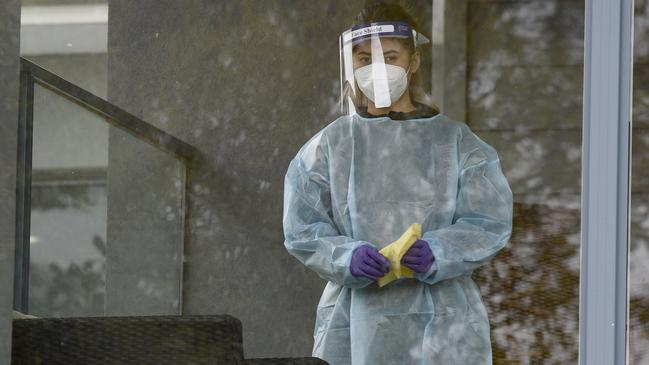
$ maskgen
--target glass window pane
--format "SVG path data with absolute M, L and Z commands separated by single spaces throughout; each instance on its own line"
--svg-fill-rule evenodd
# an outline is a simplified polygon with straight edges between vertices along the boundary
M 514 231 L 507 249 L 474 274 L 490 316 L 494 364 L 576 364 L 578 350 L 580 214 L 584 1 L 468 1 L 467 81 L 468 87 L 466 118 L 468 125 L 498 150 L 506 175 L 514 193 Z M 458 6 L 445 1 L 448 7 Z
M 455 363 L 552 364 L 576 363 L 578 355 L 579 279 L 584 0 L 538 0 L 396 1 L 410 16 L 362 12 L 365 0 L 177 2 L 110 0 L 106 50 L 62 55 L 45 50 L 30 52 L 27 57 L 201 150 L 201 161 L 193 165 L 184 215 L 182 164 L 80 109 L 58 114 L 51 107 L 68 100 L 39 88 L 40 111 L 35 121 L 35 156 L 71 165 L 62 175 L 73 180 L 87 158 L 101 155 L 100 185 L 77 182 L 75 188 L 35 184 L 33 196 L 43 200 L 85 198 L 93 209 L 67 205 L 67 215 L 50 216 L 33 201 L 33 233 L 40 237 L 61 227 L 81 227 L 55 244 L 33 243 L 44 270 L 32 272 L 38 293 L 45 314 L 62 298 L 75 300 L 63 309 L 75 316 L 91 312 L 96 299 L 105 314 L 147 315 L 182 310 L 182 314 L 231 314 L 242 320 L 245 358 L 318 356 L 332 363 L 408 363 L 423 358 L 432 363 Z M 360 241 L 379 251 L 398 240 L 414 222 L 421 225 L 421 251 L 433 254 L 436 262 L 422 261 L 427 270 L 382 286 L 372 283 L 362 288 L 351 259 Z M 64 287 L 49 294 L 54 249 L 76 267 L 56 270 Z M 406 20 L 405 29 L 396 24 L 372 23 Z M 63 247 L 76 247 L 73 261 Z M 83 272 L 83 261 L 97 262 Z M 98 29 L 85 28 L 90 40 Z M 82 134 L 74 121 L 84 121 Z
M 107 51 L 109 2 L 105 0 L 21 0 L 21 15 L 20 54 L 25 58 L 79 86 L 97 95 L 105 98 L 107 89 L 107 70 L 108 55 Z
M 649 2 L 645 0 L 635 0 L 634 19 L 634 33 L 633 94 L 632 116 L 633 120 L 632 139 L 631 222 L 631 233 L 629 265 L 629 287 L 630 293 L 629 312 L 629 363 L 633 365 L 649 364 L 649 205 L 649 180 L 645 168 L 649 158 L 649 89 L 646 84 L 649 79 L 649 50 L 647 41 L 649 37 Z
M 106 197 L 108 125 L 95 115 L 64 98 L 37 84 L 34 93 L 34 105 L 30 234 L 29 299 L 28 306 L 30 313 L 39 316 L 79 316 L 104 314 L 105 288 L 106 210 Z
M 183 240 L 183 220 L 184 164 L 179 159 L 160 150 L 111 125 L 103 118 L 49 89 L 36 84 L 34 100 L 29 282 L 29 313 L 43 317 L 69 317 L 107 315 L 172 314 L 179 313 Z

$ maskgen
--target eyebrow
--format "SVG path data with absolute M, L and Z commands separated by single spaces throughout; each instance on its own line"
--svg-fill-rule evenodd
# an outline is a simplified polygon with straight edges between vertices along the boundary
M 384 52 L 384 55 L 393 54 L 399 54 L 399 51 L 395 50 L 389 50 Z M 360 51 L 356 54 L 361 55 L 371 55 L 371 53 L 364 51 Z

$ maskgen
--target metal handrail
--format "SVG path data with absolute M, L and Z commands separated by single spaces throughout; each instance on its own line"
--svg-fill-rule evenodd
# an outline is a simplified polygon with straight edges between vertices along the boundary
M 140 139 L 149 143 L 158 148 L 187 160 L 192 160 L 198 156 L 198 150 L 193 146 L 177 138 L 107 101 L 49 71 L 26 59 L 21 56 L 21 71 L 29 74 L 39 82 L 70 98 L 86 107 L 91 109 L 107 118 L 107 122 L 122 129 Z

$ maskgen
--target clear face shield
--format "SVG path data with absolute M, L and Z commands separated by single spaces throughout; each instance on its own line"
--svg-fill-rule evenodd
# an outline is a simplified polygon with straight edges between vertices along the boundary
M 377 108 L 390 107 L 399 100 L 408 89 L 411 77 L 419 66 L 419 62 L 413 51 L 423 44 L 429 43 L 429 39 L 419 33 L 408 24 L 403 22 L 378 22 L 356 26 L 344 32 L 340 37 L 340 54 L 341 112 L 354 115 L 359 107 L 366 107 L 370 102 Z

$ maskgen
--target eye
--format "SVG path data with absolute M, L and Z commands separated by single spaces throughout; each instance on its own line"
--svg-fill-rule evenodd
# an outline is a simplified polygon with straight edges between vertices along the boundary
M 385 57 L 386 62 L 391 64 L 396 62 L 397 61 L 397 57 L 395 56 L 389 56 Z
M 369 64 L 370 62 L 370 58 L 368 57 L 360 57 L 359 61 L 364 64 Z

